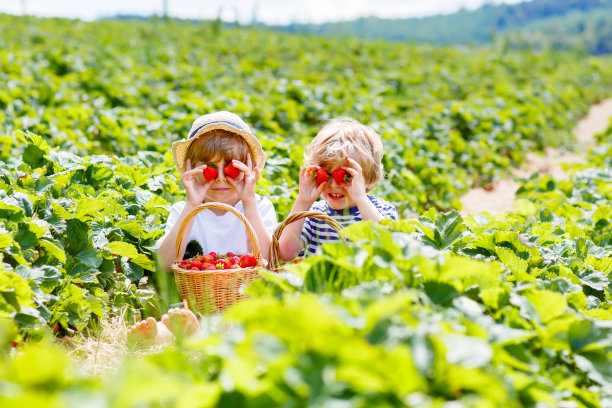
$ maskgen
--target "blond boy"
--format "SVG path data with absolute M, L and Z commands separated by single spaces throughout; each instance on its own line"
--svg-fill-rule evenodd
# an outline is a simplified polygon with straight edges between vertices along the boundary
M 301 211 L 319 211 L 335 219 L 343 226 L 364 220 L 380 221 L 385 218 L 397 219 L 398 215 L 394 206 L 383 199 L 367 194 L 383 176 L 382 160 L 383 146 L 379 136 L 369 127 L 349 118 L 338 118 L 327 123 L 312 141 L 308 151 L 307 161 L 309 165 L 300 171 L 298 196 L 291 211 L 292 214 Z M 280 257 L 284 260 L 290 260 L 302 253 L 306 256 L 314 254 L 323 242 L 333 242 L 339 239 L 337 233 L 324 221 L 313 218 L 308 218 L 293 222 L 285 228 L 279 240 Z M 323 201 L 316 201 L 320 196 Z

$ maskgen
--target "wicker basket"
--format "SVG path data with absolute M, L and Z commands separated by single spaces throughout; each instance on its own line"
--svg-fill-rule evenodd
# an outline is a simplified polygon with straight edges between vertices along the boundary
M 204 314 L 209 314 L 217 312 L 221 312 L 234 303 L 246 296 L 239 293 L 240 287 L 245 284 L 259 278 L 258 270 L 265 267 L 265 261 L 261 256 L 258 241 L 254 231 L 248 220 L 233 207 L 222 203 L 212 202 L 200 205 L 189 214 L 181 224 L 176 242 L 176 253 L 174 263 L 170 268 L 174 273 L 177 286 L 181 297 L 184 302 L 192 311 Z M 179 263 L 182 257 L 180 253 L 185 229 L 190 220 L 200 212 L 207 209 L 219 209 L 231 212 L 242 221 L 245 226 L 253 248 L 253 252 L 258 266 L 245 268 L 213 271 L 192 271 L 180 267 Z
M 270 250 L 270 259 L 268 269 L 273 271 L 277 271 L 281 269 L 280 262 L 279 245 L 278 241 L 285 227 L 289 224 L 300 219 L 311 217 L 326 221 L 339 235 L 341 240 L 346 243 L 346 240 L 342 234 L 342 226 L 334 219 L 320 212 L 314 211 L 303 211 L 301 212 L 297 212 L 288 216 L 285 220 L 278 225 L 273 235 Z

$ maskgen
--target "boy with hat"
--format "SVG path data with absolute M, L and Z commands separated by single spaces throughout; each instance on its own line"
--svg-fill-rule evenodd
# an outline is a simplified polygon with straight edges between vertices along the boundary
M 186 191 L 186 200 L 173 204 L 166 225 L 165 234 L 158 242 L 158 257 L 161 266 L 168 270 L 174 260 L 176 242 L 181 224 L 194 208 L 205 202 L 220 202 L 235 207 L 250 223 L 257 237 L 262 255 L 268 258 L 272 234 L 277 223 L 275 210 L 270 200 L 255 194 L 255 184 L 267 160 L 261 144 L 252 133 L 246 123 L 233 113 L 223 111 L 204 115 L 194 121 L 187 139 L 172 143 L 172 150 L 175 164 L 181 175 L 181 181 Z M 189 241 L 196 240 L 206 253 L 210 252 L 242 254 L 253 251 L 244 225 L 235 215 L 222 210 L 208 209 L 198 213 L 187 225 L 183 233 L 182 257 Z M 168 328 L 176 327 L 189 332 L 197 325 L 197 320 L 192 313 L 183 309 L 171 309 L 161 322 L 156 322 L 152 317 L 130 328 L 129 335 L 132 339 L 146 341 L 150 339 L 165 340 L 168 336 Z

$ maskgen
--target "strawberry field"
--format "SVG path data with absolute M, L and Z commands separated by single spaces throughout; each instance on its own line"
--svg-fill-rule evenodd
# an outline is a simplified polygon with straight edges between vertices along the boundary
M 537 175 L 522 181 L 514 211 L 501 215 L 482 214 L 461 218 L 459 198 L 474 186 L 486 186 L 523 162 L 527 152 L 551 147 L 575 148 L 570 131 L 593 103 L 612 95 L 612 59 L 571 53 L 515 51 L 505 48 L 450 48 L 285 35 L 245 28 L 223 29 L 214 24 L 161 21 L 90 22 L 0 15 L 0 407 L 48 406 L 359 407 L 384 406 L 445 407 L 612 407 L 612 121 L 587 156 L 587 164 L 574 166 L 570 181 Z M 184 138 L 195 117 L 216 110 L 232 110 L 251 125 L 269 157 L 258 190 L 273 201 L 281 222 L 293 204 L 305 148 L 327 118 L 351 116 L 373 127 L 384 139 L 386 176 L 373 193 L 397 205 L 402 220 L 382 225 L 361 222 L 345 230 L 349 245 L 326 245 L 322 255 L 311 257 L 279 274 L 269 272 L 245 289 L 253 296 L 221 314 L 203 319 L 201 332 L 152 353 L 125 353 L 118 364 L 102 375 L 85 371 L 66 343 L 99 336 L 109 320 L 119 318 L 127 325 L 149 316 L 158 317 L 179 300 L 172 276 L 157 270 L 154 243 L 162 236 L 170 205 L 185 198 L 170 151 L 171 142 Z

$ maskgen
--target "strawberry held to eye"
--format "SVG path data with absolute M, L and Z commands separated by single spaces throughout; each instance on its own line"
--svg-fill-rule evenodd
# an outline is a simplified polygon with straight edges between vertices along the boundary
M 236 178 L 239 176 L 240 172 L 240 170 L 235 167 L 234 166 L 232 162 L 230 162 L 224 169 L 224 171 L 225 175 L 232 178 Z
M 312 173 L 313 180 L 314 178 L 318 184 L 328 181 L 329 177 L 328 173 L 324 170 L 319 168 L 316 172 Z
M 337 184 L 347 183 L 351 180 L 351 176 L 345 169 L 339 168 L 335 170 L 334 170 L 332 174 L 332 175 Z
M 203 174 L 204 178 L 208 181 L 214 180 L 217 176 L 218 174 L 218 170 L 214 167 L 211 165 L 207 165 L 207 167 L 203 170 Z

